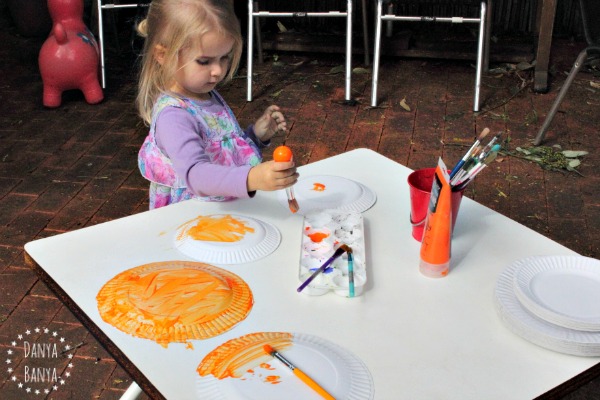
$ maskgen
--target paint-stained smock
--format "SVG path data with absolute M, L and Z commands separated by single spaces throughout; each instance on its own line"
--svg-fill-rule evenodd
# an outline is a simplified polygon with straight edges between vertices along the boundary
M 150 181 L 150 209 L 157 208 L 188 199 L 195 198 L 206 201 L 223 201 L 254 196 L 254 192 L 247 192 L 247 177 L 251 167 L 259 164 L 262 160 L 260 149 L 269 143 L 263 143 L 255 136 L 252 125 L 244 132 L 229 107 L 216 91 L 212 91 L 210 100 L 202 101 L 162 94 L 154 106 L 150 130 L 138 154 L 138 164 L 141 174 Z

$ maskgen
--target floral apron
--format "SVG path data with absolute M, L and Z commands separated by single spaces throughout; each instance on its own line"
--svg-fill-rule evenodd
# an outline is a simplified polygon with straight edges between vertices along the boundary
M 205 150 L 212 163 L 225 166 L 258 165 L 262 160 L 261 153 L 258 147 L 246 134 L 239 125 L 232 111 L 222 98 L 216 91 L 212 91 L 213 96 L 223 107 L 222 111 L 216 114 L 207 112 L 202 106 L 188 99 L 181 99 L 166 95 L 160 96 L 154 107 L 153 115 L 157 116 L 165 107 L 178 107 L 186 110 L 205 127 L 206 134 L 202 138 L 205 145 Z M 171 160 L 161 151 L 156 142 L 155 134 L 156 118 L 153 119 L 150 130 L 138 154 L 138 165 L 142 176 L 150 181 L 150 209 L 157 208 L 193 198 L 199 199 L 203 201 L 225 201 L 235 199 L 230 196 L 198 196 L 188 190 L 185 180 L 178 176 L 175 171 Z

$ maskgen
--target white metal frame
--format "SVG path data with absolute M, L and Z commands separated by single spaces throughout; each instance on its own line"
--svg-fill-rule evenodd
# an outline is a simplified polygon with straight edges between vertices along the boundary
M 347 0 L 347 4 L 346 11 L 308 12 L 287 12 L 255 11 L 255 7 L 254 0 L 248 0 L 248 32 L 247 55 L 247 101 L 252 101 L 252 88 L 254 29 L 254 19 L 262 17 L 344 17 L 347 19 L 346 30 L 346 52 L 345 75 L 345 100 L 351 100 L 351 73 L 352 51 L 352 0 Z
M 488 10 L 491 0 L 481 0 L 480 13 L 479 18 L 451 17 L 411 16 L 401 16 L 393 14 L 391 9 L 388 9 L 387 14 L 383 15 L 383 0 L 378 0 L 376 12 L 376 24 L 374 44 L 373 68 L 372 81 L 371 106 L 377 106 L 377 89 L 379 73 L 381 31 L 382 21 L 388 21 L 389 24 L 393 21 L 411 21 L 434 22 L 457 23 L 472 23 L 479 24 L 478 42 L 477 49 L 477 59 L 475 83 L 474 104 L 473 108 L 474 112 L 478 112 L 480 108 L 480 94 L 481 78 L 483 70 L 488 68 L 490 24 L 491 20 Z
M 138 386 L 136 382 L 132 382 L 131 384 L 125 392 L 120 398 L 119 400 L 136 400 L 140 397 L 142 393 L 142 389 Z
M 112 9 L 130 8 L 145 7 L 149 6 L 149 1 L 147 2 L 123 4 L 117 4 L 113 3 L 103 4 L 101 0 L 96 0 L 97 4 L 98 31 L 99 41 L 100 56 L 101 76 L 101 84 L 103 89 L 107 88 L 106 87 L 105 58 L 104 43 L 103 18 L 103 10 Z

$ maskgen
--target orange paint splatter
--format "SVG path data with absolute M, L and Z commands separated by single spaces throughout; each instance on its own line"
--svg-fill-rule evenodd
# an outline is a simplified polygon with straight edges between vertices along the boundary
M 267 362 L 273 358 L 264 352 L 263 345 L 268 344 L 280 351 L 287 348 L 292 345 L 292 334 L 280 332 L 258 332 L 239 337 L 226 342 L 209 353 L 202 361 L 197 368 L 197 371 L 200 376 L 206 376 L 211 374 L 218 379 L 222 379 L 230 377 L 236 378 L 240 378 L 249 368 L 253 368 Z
M 328 233 L 320 232 L 316 232 L 314 233 L 306 235 L 313 241 L 313 242 L 318 243 L 329 236 L 329 234 Z
M 271 375 L 266 377 L 265 376 L 264 382 L 266 382 L 272 384 L 277 384 L 281 383 L 280 376 L 275 375 Z
M 252 308 L 253 297 L 249 287 L 241 278 L 231 272 L 203 263 L 180 261 L 150 263 L 122 272 L 104 285 L 96 297 L 100 314 L 104 321 L 129 334 L 134 336 L 153 340 L 165 347 L 172 342 L 186 343 L 186 348 L 194 349 L 188 340 L 214 337 L 230 329 L 246 317 Z
M 247 226 L 244 222 L 229 215 L 219 216 L 210 216 L 200 216 L 193 220 L 187 222 L 182 226 L 186 225 L 195 224 L 195 225 L 181 231 L 180 235 L 185 234 L 195 240 L 219 242 L 235 242 L 243 239 L 246 234 L 254 232 L 254 228 Z M 179 236 L 177 239 L 181 239 Z
M 271 370 L 275 370 L 275 368 L 273 368 L 270 364 L 266 363 L 261 363 L 259 366 L 264 369 Z
M 315 182 L 314 184 L 313 182 L 313 188 L 312 190 L 321 192 L 325 190 L 326 186 L 324 184 Z

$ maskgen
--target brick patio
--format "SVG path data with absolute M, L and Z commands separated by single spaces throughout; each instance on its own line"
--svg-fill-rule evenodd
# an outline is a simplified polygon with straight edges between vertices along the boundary
M 147 210 L 147 184 L 137 171 L 136 156 L 147 130 L 135 113 L 135 61 L 125 44 L 119 53 L 109 51 L 106 97 L 100 105 L 87 105 L 79 92 L 67 92 L 59 109 L 44 109 L 41 101 L 42 85 L 37 66 L 37 54 L 43 40 L 19 37 L 2 7 L 0 38 L 2 64 L 0 78 L 0 201 L 0 349 L 4 353 L 13 337 L 28 328 L 47 327 L 82 345 L 75 353 L 76 377 L 47 399 L 118 399 L 132 380 L 36 276 L 24 259 L 23 245 L 29 241 L 93 225 Z M 370 148 L 412 169 L 433 166 L 441 155 L 449 165 L 456 162 L 479 131 L 488 126 L 493 132 L 506 131 L 507 149 L 529 147 L 572 63 L 584 43 L 556 39 L 551 62 L 555 72 L 549 94 L 532 93 L 531 71 L 486 74 L 482 86 L 483 111 L 476 116 L 471 112 L 474 69 L 470 62 L 421 59 L 383 58 L 379 90 L 381 107 L 369 108 L 371 72 L 362 65 L 362 57 L 355 57 L 355 67 L 365 68 L 353 74 L 353 96 L 359 104 L 343 105 L 343 73 L 336 72 L 343 63 L 342 55 L 279 53 L 276 63 L 269 52 L 263 65 L 255 65 L 254 102 L 245 101 L 246 84 L 243 64 L 238 77 L 221 91 L 245 127 L 271 102 L 282 106 L 289 121 L 289 134 L 274 138 L 275 144 L 284 143 L 293 149 L 300 166 L 359 147 Z M 577 78 L 554 121 L 544 145 L 588 151 L 576 173 L 548 171 L 531 162 L 510 156 L 501 157 L 480 175 L 465 195 L 586 256 L 600 258 L 600 178 L 593 171 L 599 167 L 600 90 L 591 86 L 589 81 L 600 82 L 600 78 L 584 71 Z M 600 377 L 573 393 L 554 397 L 575 400 L 600 399 Z M 0 371 L 0 399 L 20 399 L 21 392 L 5 378 Z M 403 98 L 411 111 L 399 105 Z M 516 94 L 522 81 L 527 85 Z

